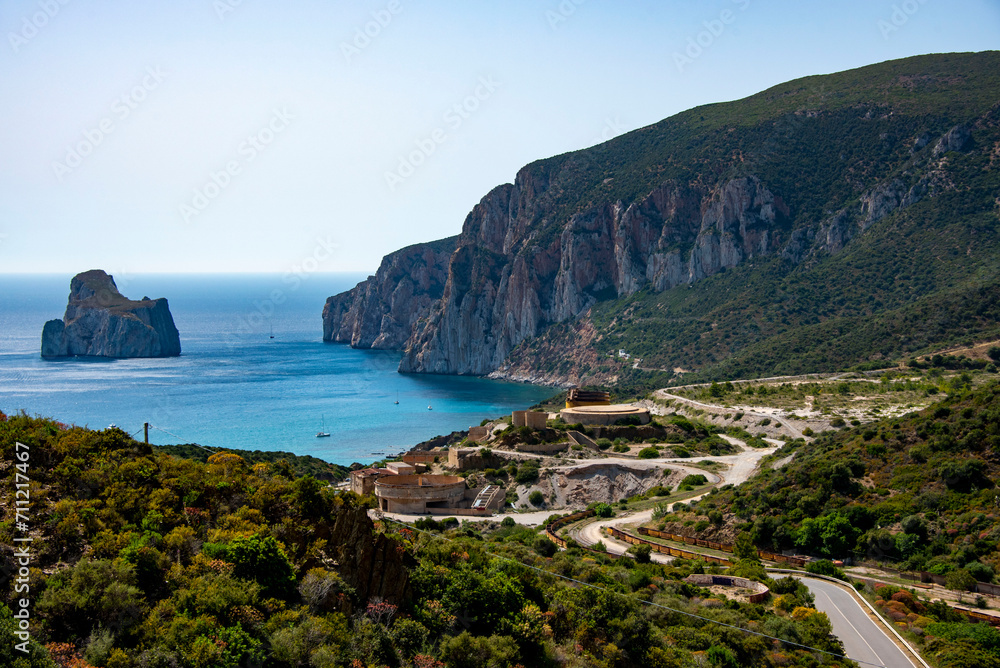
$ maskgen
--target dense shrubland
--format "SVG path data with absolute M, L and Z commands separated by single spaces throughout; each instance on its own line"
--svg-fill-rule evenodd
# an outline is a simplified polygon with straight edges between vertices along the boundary
M 791 582 L 777 585 L 789 609 L 730 601 L 680 580 L 704 567 L 698 562 L 678 562 L 669 566 L 599 557 L 573 549 L 558 553 L 550 540 L 509 520 L 477 526 L 427 520 L 413 528 L 365 519 L 366 499 L 335 491 L 310 477 L 293 477 L 285 467 L 263 462 L 251 465 L 235 453 L 215 453 L 204 463 L 156 452 L 117 429 L 94 431 L 21 415 L 0 418 L 0 446 L 5 514 L 0 525 L 0 542 L 9 545 L 16 532 L 8 498 L 13 487 L 13 453 L 16 440 L 30 446 L 31 520 L 34 553 L 30 579 L 33 617 L 31 655 L 13 653 L 12 589 L 5 586 L 0 611 L 0 661 L 13 666 L 137 667 L 268 666 L 678 666 L 817 665 L 815 654 L 710 622 L 716 620 L 839 653 L 825 615 L 815 612 L 807 590 Z M 374 546 L 379 550 L 363 574 L 352 554 L 370 554 Z M 370 581 L 378 576 L 383 584 L 376 597 Z

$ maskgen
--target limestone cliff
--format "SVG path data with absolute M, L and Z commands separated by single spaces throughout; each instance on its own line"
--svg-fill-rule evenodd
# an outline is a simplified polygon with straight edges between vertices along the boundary
M 400 367 L 401 371 L 482 375 L 495 370 L 518 343 L 539 333 L 547 325 L 573 318 L 601 299 L 631 294 L 646 287 L 659 291 L 705 278 L 755 256 L 773 253 L 783 239 L 788 208 L 755 176 L 729 180 L 710 190 L 668 180 L 636 203 L 608 202 L 572 215 L 560 232 L 539 244 L 541 235 L 523 233 L 528 227 L 534 198 L 518 196 L 528 190 L 537 193 L 542 189 L 529 170 L 522 170 L 513 186 L 501 186 L 486 196 L 468 217 L 451 263 L 442 299 L 423 329 L 413 332 Z
M 77 275 L 71 281 L 69 298 L 64 319 L 46 321 L 42 332 L 41 357 L 87 356 L 117 358 L 157 357 L 178 356 L 181 351 L 179 336 L 165 298 L 152 300 L 145 296 L 141 301 L 130 300 L 120 293 L 112 277 L 101 270 L 92 270 Z
M 517 345 L 546 333 L 555 324 L 573 322 L 598 302 L 690 285 L 761 258 L 773 258 L 787 267 L 821 262 L 899 211 L 956 188 L 951 164 L 980 145 L 979 135 L 998 124 L 995 97 L 978 94 L 980 77 L 1000 56 L 968 54 L 945 60 L 922 57 L 847 73 L 785 84 L 742 101 L 698 108 L 585 150 L 538 161 L 521 169 L 513 182 L 493 188 L 469 213 L 457 238 L 411 247 L 386 256 L 377 274 L 350 291 L 328 299 L 324 313 L 324 339 L 362 347 L 403 349 L 400 372 L 484 375 L 500 369 Z M 908 87 L 917 76 L 930 95 L 920 112 L 915 112 Z M 559 367 L 564 379 L 572 376 L 578 357 Z M 961 110 L 939 101 L 969 100 Z M 961 75 L 973 66 L 977 75 Z M 596 342 L 604 333 L 591 332 Z
M 380 349 L 402 349 L 417 324 L 441 298 L 448 273 L 448 264 L 458 238 L 453 237 L 434 242 L 414 245 L 395 252 L 384 258 L 375 276 L 371 276 L 351 290 L 329 298 L 323 310 L 323 341 L 349 343 L 354 347 Z

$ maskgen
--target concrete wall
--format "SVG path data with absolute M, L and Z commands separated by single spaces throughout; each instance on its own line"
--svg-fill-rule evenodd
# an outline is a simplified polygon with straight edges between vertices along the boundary
M 489 435 L 488 427 L 484 426 L 475 426 L 469 428 L 468 439 L 477 442 L 481 442 L 487 439 Z
M 557 443 L 544 443 L 531 445 L 522 443 L 515 446 L 517 451 L 540 454 L 545 454 L 559 452 L 567 450 L 571 446 L 570 442 L 561 442 Z
M 544 429 L 547 425 L 548 413 L 537 411 L 514 411 L 512 414 L 512 420 L 513 426 L 518 427 L 526 426 L 535 429 Z
M 748 597 L 751 603 L 758 603 L 766 599 L 769 592 L 768 587 L 761 583 L 744 578 L 731 576 L 704 574 L 693 574 L 684 579 L 690 583 L 705 587 L 715 585 L 731 587 L 737 587 L 749 589 L 755 593 Z
M 465 470 L 484 467 L 484 460 L 478 449 L 468 448 L 460 448 L 452 447 L 448 453 L 448 467 L 460 470 Z
M 560 414 L 564 422 L 568 424 L 603 425 L 613 425 L 617 420 L 627 417 L 638 417 L 641 424 L 646 424 L 650 422 L 650 415 L 648 410 L 626 405 L 619 406 L 604 406 L 569 408 L 561 410 Z
M 363 469 L 351 472 L 351 491 L 361 495 L 373 494 L 375 481 L 378 476 L 377 472 L 371 469 Z
M 405 453 L 402 457 L 403 462 L 414 465 L 419 464 L 430 464 L 435 463 L 436 460 L 446 460 L 445 453 L 438 451 L 429 451 L 427 452 L 411 452 Z

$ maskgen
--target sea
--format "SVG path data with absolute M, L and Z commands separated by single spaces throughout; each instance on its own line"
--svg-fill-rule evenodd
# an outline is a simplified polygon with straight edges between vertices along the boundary
M 115 277 L 121 293 L 133 299 L 166 297 L 181 339 L 182 355 L 174 358 L 112 360 L 92 358 L 41 359 L 40 336 L 45 321 L 63 317 L 71 275 L 0 275 L 0 410 L 7 414 L 23 412 L 96 429 L 116 425 L 141 439 L 147 421 L 151 444 L 197 443 L 208 447 L 291 452 L 340 464 L 367 463 L 404 450 L 417 443 L 528 407 L 556 394 L 552 388 L 466 377 L 398 374 L 399 352 L 361 350 L 322 341 L 322 309 L 327 297 L 351 288 L 365 276 L 352 274 L 254 275 L 182 275 L 133 274 Z M 332 434 L 327 438 L 316 437 L 322 431 Z

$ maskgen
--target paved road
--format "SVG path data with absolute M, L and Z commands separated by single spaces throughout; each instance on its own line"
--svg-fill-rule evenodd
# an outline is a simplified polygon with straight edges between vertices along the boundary
M 881 665 L 890 668 L 921 668 L 910 660 L 888 635 L 884 629 L 870 618 L 869 614 L 851 594 L 832 582 L 817 579 L 798 577 L 814 594 L 817 609 L 827 614 L 831 622 L 834 634 L 842 641 L 847 655 L 855 661 L 862 662 L 862 666 L 869 664 Z

